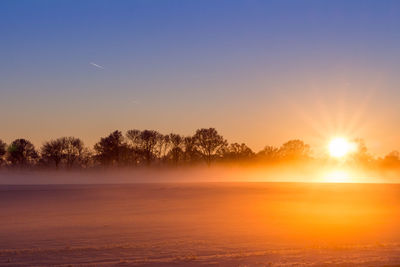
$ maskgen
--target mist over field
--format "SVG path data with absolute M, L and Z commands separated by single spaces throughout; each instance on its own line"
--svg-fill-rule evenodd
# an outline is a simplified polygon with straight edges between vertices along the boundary
M 348 181 L 337 180 L 341 174 L 331 170 L 316 172 L 322 166 L 302 165 L 258 167 L 220 166 L 177 168 L 107 169 L 69 171 L 25 170 L 0 171 L 0 266 L 62 266 L 66 265 L 79 266 L 85 265 L 108 266 L 202 266 L 206 265 L 229 266 L 254 265 L 287 266 L 394 266 L 400 263 L 400 210 L 400 186 L 394 176 L 382 173 L 360 174 L 348 177 Z
M 396 170 L 373 170 L 340 168 L 331 165 L 302 164 L 298 165 L 246 166 L 216 166 L 208 167 L 204 166 L 190 167 L 172 168 L 108 169 L 78 170 L 40 170 L 0 171 L 0 184 L 6 185 L 31 184 L 105 184 L 138 183 L 160 183 L 227 182 L 300 182 L 333 183 L 337 182 L 354 183 L 393 183 L 395 184 L 400 182 L 400 173 Z
M 160 169 L 154 168 L 145 168 L 137 170 L 112 169 L 81 171 L 7 171 L 0 172 L 0 184 L 9 185 L 14 185 L 23 184 L 27 185 L 44 184 L 97 184 L 154 183 L 169 183 L 173 182 L 178 183 L 213 182 L 270 182 L 285 181 L 310 182 L 317 181 L 318 177 L 307 176 L 307 170 L 297 170 L 295 173 L 288 168 L 263 168 L 217 167 L 192 167 L 188 168 L 164 168 Z
M 256 265 L 291 266 L 300 264 L 304 266 L 393 266 L 400 263 L 400 231 L 398 226 L 400 222 L 400 185 L 368 184 L 284 183 L 155 183 L 149 184 L 138 183 L 114 185 L 0 185 L 0 266 L 43 265 L 62 266 L 66 265 L 127 266 L 201 266 L 211 264 L 221 266 Z

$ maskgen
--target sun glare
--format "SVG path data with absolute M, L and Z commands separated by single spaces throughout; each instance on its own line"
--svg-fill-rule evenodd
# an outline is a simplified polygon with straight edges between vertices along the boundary
M 330 183 L 342 183 L 349 182 L 350 180 L 349 174 L 345 171 L 340 170 L 337 170 L 333 171 L 326 173 L 324 177 L 324 181 Z
M 353 145 L 344 138 L 339 137 L 341 138 L 335 138 L 329 142 L 329 152 L 332 157 L 339 158 L 345 156 L 345 155 L 353 150 Z

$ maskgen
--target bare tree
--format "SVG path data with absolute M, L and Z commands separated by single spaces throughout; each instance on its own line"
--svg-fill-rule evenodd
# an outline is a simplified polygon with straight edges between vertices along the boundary
M 224 147 L 227 146 L 227 142 L 222 136 L 218 134 L 217 130 L 214 128 L 210 128 L 206 129 L 204 128 L 196 131 L 194 138 L 196 141 L 196 146 L 206 163 L 210 165 L 212 161 L 216 159 L 216 157 L 220 156 L 223 152 Z
M 12 165 L 21 167 L 25 167 L 33 165 L 36 162 L 38 158 L 38 154 L 35 149 L 34 145 L 29 141 L 25 139 L 17 139 L 12 142 L 8 148 L 7 155 L 7 159 Z
M 279 149 L 275 147 L 271 146 L 266 146 L 266 147 L 257 153 L 257 157 L 261 160 L 270 162 L 275 161 L 279 159 Z
M 156 151 L 158 159 L 162 162 L 164 162 L 166 158 L 166 156 L 171 146 L 171 144 L 170 135 L 168 135 L 158 134 L 157 136 Z
M 196 144 L 196 140 L 195 138 L 191 136 L 186 136 L 188 137 L 184 137 L 183 142 L 184 151 L 183 152 L 183 159 L 185 163 L 193 163 L 198 161 L 201 156 L 199 151 L 197 149 Z
M 156 150 L 157 141 L 159 140 L 159 134 L 157 131 L 149 130 L 145 130 L 141 132 L 141 145 L 142 149 L 147 165 L 150 165 L 154 157 Z
M 64 163 L 67 168 L 73 168 L 74 164 L 78 163 L 83 155 L 84 149 L 84 145 L 82 141 L 78 138 L 72 137 L 64 137 L 53 140 L 44 143 L 41 149 L 41 155 L 44 162 L 48 162 L 50 161 L 54 162 L 56 168 L 59 168 L 60 163 Z
M 55 139 L 57 140 L 52 140 L 44 143 L 41 149 L 41 156 L 42 160 L 46 163 L 50 162 L 54 162 L 56 168 L 58 169 L 61 162 L 63 158 L 63 142 L 59 139 Z
M 84 150 L 84 145 L 82 141 L 78 138 L 72 137 L 65 137 L 61 138 L 63 145 L 63 157 L 64 157 L 67 168 L 72 168 L 76 162 L 78 162 Z
M 304 143 L 303 141 L 299 140 L 290 140 L 282 145 L 279 150 L 280 157 L 287 160 L 300 160 L 309 158 L 311 150 L 310 151 L 310 146 Z
M 254 154 L 254 153 L 248 146 L 243 143 L 241 144 L 237 143 L 233 143 L 228 146 L 224 152 L 224 159 L 228 160 L 229 161 L 247 161 L 253 158 Z
M 131 130 L 127 131 L 126 136 L 126 138 L 128 142 L 128 147 L 130 151 L 130 156 L 131 158 L 130 165 L 135 166 L 141 163 L 142 157 L 142 152 L 140 146 L 140 140 L 141 132 L 142 131 L 134 129 L 136 130 Z
M 93 158 L 94 160 L 93 154 L 91 150 L 85 147 L 82 151 L 79 158 L 79 163 L 80 167 L 85 168 L 86 168 L 90 167 L 93 163 Z
M 129 130 L 126 135 L 129 140 L 131 145 L 136 152 L 140 154 L 146 164 L 150 165 L 154 158 L 158 155 L 157 150 L 157 144 L 160 139 L 160 135 L 157 131 L 149 130 L 140 131 L 138 130 Z
M 96 152 L 96 158 L 105 166 L 109 166 L 120 165 L 122 161 L 122 155 L 126 150 L 127 146 L 124 140 L 122 133 L 119 131 L 115 131 L 108 136 L 103 138 L 99 142 L 95 144 L 94 149 Z
M 172 161 L 174 165 L 178 165 L 179 161 L 183 158 L 183 155 L 184 153 L 182 148 L 184 143 L 184 138 L 181 136 L 177 134 L 171 133 L 169 136 L 170 141 L 172 145 L 171 149 L 169 153 Z
M 128 140 L 129 141 L 131 146 L 135 148 L 139 148 L 137 147 L 139 146 L 141 141 L 140 142 L 141 131 L 136 129 L 132 130 L 128 130 L 126 134 L 126 136 Z

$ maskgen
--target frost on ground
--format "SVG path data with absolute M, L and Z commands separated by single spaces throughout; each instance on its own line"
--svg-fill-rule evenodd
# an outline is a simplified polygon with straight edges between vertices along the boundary
M 400 266 L 400 208 L 400 185 L 360 184 L 253 183 L 244 183 L 158 184 L 105 185 L 74 185 L 0 186 L 0 266 L 107 266 L 112 265 L 125 266 L 146 265 L 168 266 L 172 265 L 185 266 L 211 265 L 224 266 Z

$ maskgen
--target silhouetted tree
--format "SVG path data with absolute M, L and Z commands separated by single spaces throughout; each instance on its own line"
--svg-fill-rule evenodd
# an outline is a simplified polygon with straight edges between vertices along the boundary
M 263 161 L 272 162 L 278 160 L 280 155 L 279 153 L 279 149 L 275 147 L 271 146 L 266 146 L 266 147 L 257 153 L 257 158 Z
M 183 161 L 186 163 L 193 163 L 197 162 L 200 158 L 201 157 L 200 153 L 197 149 L 196 144 L 196 140 L 195 138 L 191 136 L 186 136 L 188 137 L 184 137 L 183 142 L 184 151 L 183 152 Z
M 171 144 L 170 135 L 164 135 L 159 133 L 157 136 L 157 140 L 155 150 L 157 154 L 158 159 L 162 161 L 164 161 L 169 150 L 171 146 Z
M 6 149 L 6 143 L 4 142 L 0 139 L 0 166 L 2 166 L 5 160 L 4 161 L 4 157 L 5 155 L 7 150 Z
M 44 143 L 41 149 L 41 156 L 42 160 L 46 163 L 52 162 L 54 163 L 56 168 L 58 168 L 63 158 L 63 145 L 62 140 L 58 139 L 56 140 L 52 140 Z
M 36 162 L 38 158 L 38 154 L 35 149 L 34 145 L 29 141 L 25 139 L 16 139 L 9 145 L 7 153 L 7 159 L 13 166 L 26 167 L 32 165 Z
M 50 161 L 54 162 L 56 168 L 58 168 L 60 163 L 63 162 L 67 168 L 73 168 L 74 164 L 79 163 L 80 159 L 83 155 L 84 149 L 84 145 L 82 141 L 78 138 L 72 137 L 64 137 L 49 141 L 42 146 L 41 153 L 42 158 L 45 163 Z
M 311 158 L 311 150 L 309 145 L 300 140 L 291 140 L 285 143 L 279 148 L 267 146 L 256 154 L 245 144 L 233 143 L 229 145 L 225 139 L 213 128 L 203 128 L 196 131 L 194 135 L 185 137 L 173 133 L 165 135 L 153 130 L 131 130 L 127 132 L 125 139 L 120 131 L 114 131 L 94 145 L 94 150 L 87 149 L 79 138 L 71 137 L 64 137 L 49 141 L 44 143 L 40 150 L 40 159 L 32 143 L 24 139 L 16 139 L 7 147 L 5 143 L 0 140 L 0 166 L 5 165 L 20 167 L 50 165 L 58 168 L 62 166 L 67 168 L 78 167 L 87 168 L 91 166 L 132 166 L 144 164 L 149 165 L 153 163 L 174 165 L 183 164 L 190 164 L 205 161 L 208 166 L 214 161 L 220 161 L 243 162 L 253 160 L 259 160 L 259 162 L 269 162 L 292 163 L 297 162 L 306 163 L 312 159 L 315 164 L 332 162 L 325 158 Z M 371 155 L 362 139 L 357 139 L 353 141 L 356 145 L 356 149 L 345 157 L 334 163 L 347 164 L 358 164 L 363 167 L 370 168 L 380 167 L 385 168 L 400 168 L 400 152 L 394 150 L 383 158 L 376 158 Z
M 310 157 L 310 146 L 304 143 L 303 141 L 299 140 L 290 140 L 282 145 L 279 150 L 280 157 L 284 159 L 291 160 L 297 160 L 306 159 Z
M 61 138 L 63 145 L 63 156 L 65 159 L 66 165 L 68 168 L 72 168 L 76 162 L 79 162 L 81 156 L 82 156 L 84 149 L 84 145 L 82 141 L 78 138 L 72 137 L 64 137 L 62 138 Z
M 157 131 L 149 130 L 144 130 L 143 132 L 142 130 L 140 137 L 141 143 L 141 147 L 147 164 L 150 165 L 155 156 L 157 142 L 159 141 L 159 134 Z
M 157 144 L 160 139 L 160 135 L 157 131 L 149 130 L 140 131 L 138 130 L 129 130 L 126 135 L 130 142 L 133 148 L 143 159 L 146 164 L 149 166 L 157 154 L 158 156 L 157 149 Z
M 227 146 L 227 141 L 220 135 L 218 133 L 215 128 L 210 128 L 206 129 L 204 128 L 196 131 L 195 135 L 193 136 L 195 140 L 196 147 L 201 154 L 207 165 L 210 165 L 212 161 L 223 153 L 223 149 Z
M 141 140 L 140 142 L 141 131 L 139 130 L 133 129 L 135 130 L 131 130 L 127 131 L 126 135 L 132 155 L 132 160 L 131 164 L 134 165 L 136 165 L 140 163 L 142 159 L 143 158 L 142 153 L 140 146 Z
M 83 168 L 87 168 L 93 165 L 93 159 L 94 159 L 92 151 L 85 147 L 82 151 L 78 160 L 79 164 L 79 166 Z
M 132 146 L 139 146 L 140 140 L 141 131 L 136 129 L 132 130 L 128 130 L 126 134 L 126 136 L 130 142 Z
M 231 143 L 224 152 L 224 159 L 225 159 L 229 161 L 247 161 L 253 158 L 254 154 L 254 153 L 248 146 L 243 143 L 242 144 L 236 143 Z
M 174 165 L 178 165 L 179 161 L 184 158 L 183 157 L 184 152 L 182 148 L 184 144 L 184 138 L 181 136 L 180 135 L 171 133 L 169 136 L 169 139 L 172 147 L 169 153 L 170 155 L 170 157 Z
M 103 138 L 99 142 L 95 144 L 94 149 L 96 152 L 96 158 L 105 166 L 120 165 L 122 160 L 123 153 L 125 153 L 127 149 L 127 145 L 125 144 L 123 136 L 120 131 L 115 131 L 108 136 Z
M 357 164 L 367 164 L 373 160 L 372 156 L 368 153 L 368 150 L 363 139 L 358 138 L 353 141 L 355 143 L 356 147 L 355 151 L 350 155 L 350 161 L 352 161 Z
M 381 160 L 381 165 L 382 163 L 383 167 L 387 167 L 391 168 L 395 167 L 400 166 L 400 155 L 399 151 L 393 151 L 389 153 Z

